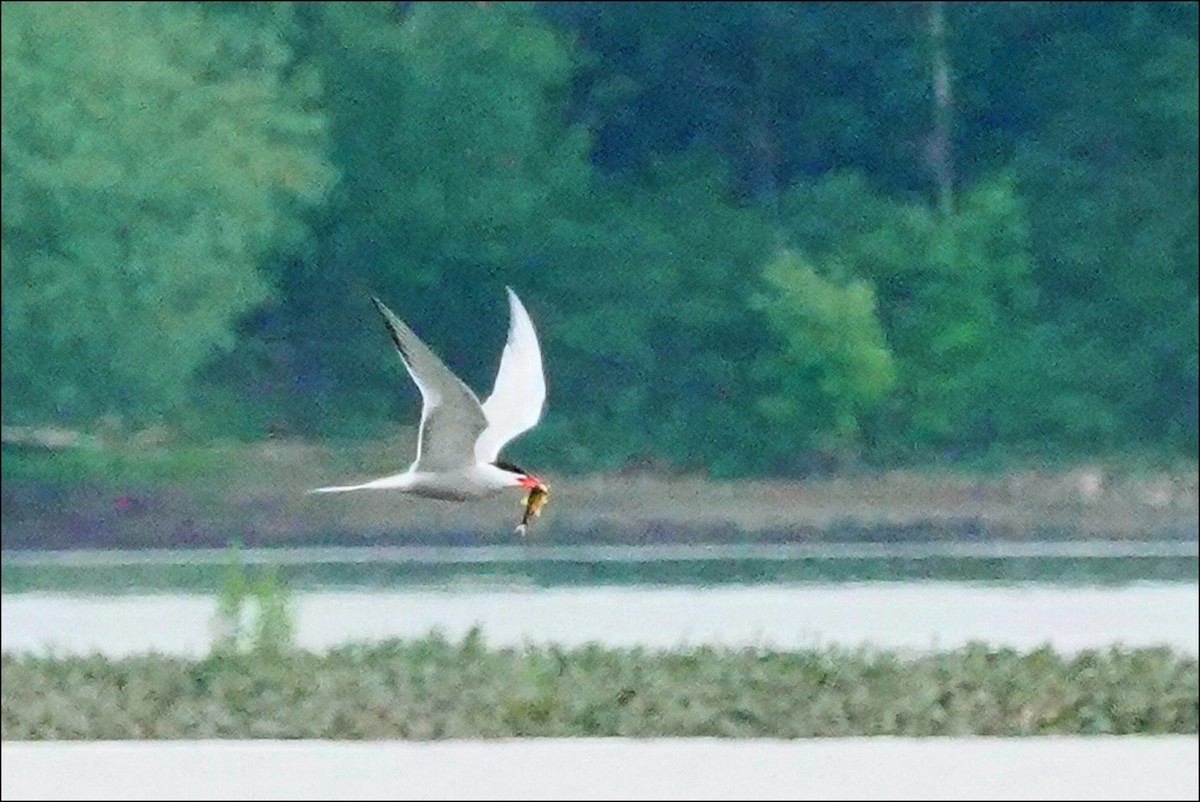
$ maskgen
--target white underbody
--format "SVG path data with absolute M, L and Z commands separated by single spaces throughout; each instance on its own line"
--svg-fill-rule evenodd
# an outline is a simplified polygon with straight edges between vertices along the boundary
M 417 471 L 411 468 L 405 473 L 384 477 L 363 484 L 322 488 L 311 492 L 343 492 L 374 489 L 390 489 L 430 498 L 459 501 L 482 498 L 506 488 L 520 487 L 520 476 L 490 464 L 474 464 L 455 470 L 435 472 Z

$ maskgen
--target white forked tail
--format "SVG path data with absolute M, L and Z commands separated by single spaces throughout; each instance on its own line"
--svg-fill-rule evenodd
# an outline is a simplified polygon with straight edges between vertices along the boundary
M 405 488 L 410 486 L 411 479 L 408 474 L 399 474 L 385 477 L 361 484 L 341 486 L 331 486 L 313 489 L 306 492 L 310 494 L 319 493 L 333 493 L 372 489 L 384 489 Z

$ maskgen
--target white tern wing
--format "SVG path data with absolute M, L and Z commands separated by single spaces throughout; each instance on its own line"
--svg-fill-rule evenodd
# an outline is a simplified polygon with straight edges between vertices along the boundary
M 490 463 L 495 461 L 502 447 L 517 436 L 536 425 L 540 418 L 546 395 L 546 388 L 540 347 L 533 324 L 524 306 L 511 288 L 507 288 L 510 307 L 510 328 L 492 393 L 481 407 L 488 423 L 475 445 L 475 458 L 482 463 Z
M 377 299 L 372 298 L 381 314 L 404 363 L 424 399 L 416 459 L 412 470 L 436 472 L 450 470 L 473 464 L 477 440 L 489 423 L 476 396 L 417 336 L 413 331 Z

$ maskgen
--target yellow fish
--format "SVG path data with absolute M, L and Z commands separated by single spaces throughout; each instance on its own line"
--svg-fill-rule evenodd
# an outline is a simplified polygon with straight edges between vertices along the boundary
M 532 518 L 539 515 L 548 498 L 549 492 L 548 486 L 540 482 L 531 488 L 524 502 L 525 508 L 521 522 L 516 528 L 515 533 L 523 537 Z

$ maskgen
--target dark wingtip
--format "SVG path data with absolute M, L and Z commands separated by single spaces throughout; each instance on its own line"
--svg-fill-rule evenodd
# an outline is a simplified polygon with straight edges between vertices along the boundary
M 403 341 L 402 341 L 400 333 L 393 322 L 395 318 L 394 314 L 375 296 L 370 296 L 373 302 L 382 319 L 391 339 L 403 357 L 407 359 L 407 352 Z
M 391 310 L 385 305 L 375 296 L 371 296 L 371 299 L 375 306 L 375 307 L 390 330 L 391 328 L 390 316 L 392 316 Z

